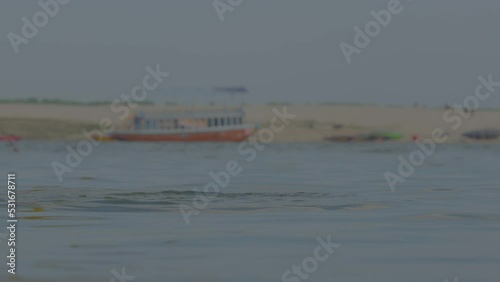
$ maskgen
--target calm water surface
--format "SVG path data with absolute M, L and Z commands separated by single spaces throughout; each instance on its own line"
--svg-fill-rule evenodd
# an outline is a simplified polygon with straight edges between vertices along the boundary
M 148 144 L 116 143 L 102 144 L 71 173 L 65 174 L 61 184 L 50 167 L 53 161 L 63 162 L 66 154 L 65 147 L 76 143 L 50 142 L 23 142 L 19 154 L 9 152 L 5 146 L 0 151 L 0 165 L 4 180 L 8 171 L 16 172 L 18 180 L 18 252 L 17 281 L 112 281 L 114 269 L 135 276 L 135 281 L 210 282 L 234 282 L 282 281 L 282 274 L 313 254 L 317 237 L 331 237 L 340 247 L 310 275 L 306 281 L 384 282 L 391 281 L 422 281 L 439 282 L 459 276 L 459 281 L 500 281 L 500 145 L 449 145 L 441 147 L 404 183 L 398 185 L 395 194 L 390 191 L 383 175 L 386 170 L 397 170 L 399 154 L 406 156 L 417 148 L 412 144 L 310 144 L 268 145 L 251 163 L 238 153 L 237 144 Z M 244 170 L 197 215 L 191 217 L 191 224 L 186 225 L 179 211 L 179 204 L 192 204 L 195 189 L 201 190 L 211 179 L 208 172 L 223 170 L 229 160 L 237 160 Z M 0 200 L 5 208 L 6 198 L 6 181 L 2 180 Z M 0 281 L 7 281 L 6 266 L 2 263 Z M 4 261 L 7 250 L 5 239 L 0 237 Z M 2 211 L 0 217 L 5 223 L 6 211 Z

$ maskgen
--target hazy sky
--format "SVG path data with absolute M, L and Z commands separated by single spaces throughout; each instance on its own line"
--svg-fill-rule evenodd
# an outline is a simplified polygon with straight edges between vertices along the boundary
M 162 70 L 172 73 L 161 87 L 171 89 L 188 89 L 200 87 L 243 85 L 252 90 L 248 101 L 263 102 L 269 101 L 314 102 L 327 101 L 387 104 L 410 104 L 417 102 L 432 105 L 461 103 L 466 96 L 474 93 L 478 76 L 491 74 L 500 82 L 500 0 L 400 0 L 404 8 L 402 13 L 393 16 L 391 23 L 358 55 L 353 55 L 351 65 L 347 63 L 338 46 L 342 41 L 353 44 L 355 26 L 364 27 L 372 18 L 369 11 L 386 9 L 388 0 L 246 0 L 232 12 L 224 13 L 225 20 L 221 22 L 210 0 L 205 1 L 181 0 L 74 0 L 67 4 L 26 44 L 21 44 L 19 54 L 15 54 L 7 36 L 10 31 L 21 35 L 22 17 L 32 18 L 34 13 L 42 9 L 36 1 L 10 1 L 0 2 L 0 98 L 29 97 L 46 97 L 85 100 L 110 100 L 140 84 L 147 65 L 161 64 Z M 500 107 L 500 89 L 483 106 Z

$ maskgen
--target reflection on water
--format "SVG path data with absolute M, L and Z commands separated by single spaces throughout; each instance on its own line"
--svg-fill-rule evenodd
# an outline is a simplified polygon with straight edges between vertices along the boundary
M 112 277 L 111 270 L 124 268 L 139 281 L 281 281 L 282 273 L 311 254 L 318 236 L 332 235 L 334 241 L 343 245 L 333 256 L 323 263 L 306 281 L 442 281 L 447 277 L 460 277 L 460 281 L 498 281 L 498 266 L 500 262 L 500 185 L 498 165 L 500 145 L 450 145 L 439 148 L 416 173 L 392 193 L 385 182 L 383 172 L 397 169 L 399 154 L 405 155 L 415 149 L 411 144 L 294 144 L 269 146 L 250 163 L 237 153 L 237 144 L 160 144 L 110 143 L 99 146 L 74 172 L 64 175 L 65 181 L 60 184 L 50 165 L 52 161 L 63 161 L 65 156 L 64 143 L 50 142 L 27 142 L 22 144 L 20 154 L 0 150 L 0 165 L 4 171 L 16 171 L 18 180 L 19 227 L 18 234 L 18 281 L 109 281 Z M 194 198 L 211 179 L 208 172 L 222 170 L 230 159 L 238 161 L 243 169 L 219 194 L 208 194 L 210 203 L 186 225 L 179 211 L 178 204 L 191 204 Z M 5 241 L 0 244 L 4 254 L 7 248 Z M 5 205 L 6 197 L 1 193 L 0 200 Z

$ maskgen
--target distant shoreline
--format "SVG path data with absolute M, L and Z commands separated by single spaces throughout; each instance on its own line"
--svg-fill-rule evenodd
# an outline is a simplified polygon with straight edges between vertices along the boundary
M 493 110 L 489 109 L 476 111 L 473 117 L 465 120 L 458 130 L 452 130 L 450 124 L 447 124 L 443 118 L 444 109 L 364 105 L 314 105 L 286 105 L 288 113 L 297 114 L 297 119 L 287 126 L 284 131 L 275 136 L 275 142 L 324 142 L 324 137 L 335 136 L 352 135 L 386 131 L 403 133 L 405 137 L 400 142 L 412 142 L 412 135 L 427 139 L 435 128 L 442 128 L 450 136 L 449 143 L 476 143 L 461 136 L 464 132 L 481 129 L 500 129 L 500 110 Z M 6 104 L 0 102 L 0 127 L 9 135 L 17 135 L 27 139 L 72 140 L 84 138 L 81 132 L 85 129 L 89 130 L 97 127 L 100 120 L 104 118 L 110 118 L 119 125 L 118 115 L 112 112 L 109 105 L 65 105 L 26 103 L 10 103 Z M 273 115 L 272 110 L 276 108 L 280 109 L 284 106 L 277 103 L 273 105 L 245 105 L 247 122 L 258 123 L 261 127 L 266 126 Z M 135 110 L 165 110 L 178 108 L 175 106 L 164 106 L 142 105 Z
M 401 105 L 381 104 L 354 102 L 300 102 L 296 103 L 292 102 L 269 102 L 265 103 L 246 103 L 247 106 L 322 106 L 359 106 L 382 107 L 397 108 L 444 109 L 444 107 L 420 105 L 416 106 L 412 105 Z M 0 99 L 0 105 L 31 105 L 78 106 L 94 107 L 95 106 L 110 106 L 114 101 L 86 101 L 88 102 L 56 99 L 45 99 L 27 98 L 25 99 Z M 180 104 L 173 102 L 167 102 L 163 104 L 158 104 L 151 101 L 144 101 L 142 102 L 133 102 L 143 106 L 153 106 L 157 107 L 172 106 L 180 106 Z M 500 111 L 500 108 L 483 108 L 479 111 Z

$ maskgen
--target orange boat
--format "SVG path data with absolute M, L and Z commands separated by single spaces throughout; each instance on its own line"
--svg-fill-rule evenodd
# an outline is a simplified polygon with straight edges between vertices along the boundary
M 256 126 L 252 124 L 244 124 L 244 118 L 245 114 L 242 105 L 230 108 L 226 107 L 200 107 L 196 110 L 192 108 L 188 110 L 179 110 L 179 107 L 153 112 L 139 112 L 129 116 L 125 124 L 125 129 L 116 131 L 105 137 L 103 141 L 111 140 L 128 141 L 163 142 L 241 142 L 248 138 L 255 131 Z M 230 88 L 224 90 L 233 92 L 238 91 L 246 91 L 246 88 Z
M 14 141 L 12 142 L 20 141 L 22 138 L 18 136 L 12 136 L 0 135 L 0 141 Z

